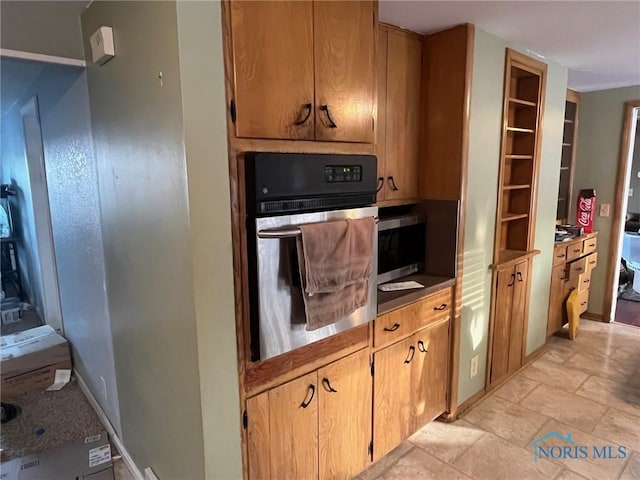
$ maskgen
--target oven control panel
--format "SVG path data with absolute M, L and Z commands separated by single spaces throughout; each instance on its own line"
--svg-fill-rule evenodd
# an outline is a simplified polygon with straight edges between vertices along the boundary
M 362 180 L 362 167 L 358 165 L 343 165 L 339 166 L 324 166 L 324 176 L 325 182 L 330 183 L 359 182 Z

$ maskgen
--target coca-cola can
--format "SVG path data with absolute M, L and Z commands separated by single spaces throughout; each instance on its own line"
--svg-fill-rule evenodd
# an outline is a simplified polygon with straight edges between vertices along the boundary
M 578 226 L 583 227 L 585 233 L 592 233 L 594 220 L 596 200 L 596 193 L 595 189 L 584 189 L 579 192 L 577 203 L 576 222 Z

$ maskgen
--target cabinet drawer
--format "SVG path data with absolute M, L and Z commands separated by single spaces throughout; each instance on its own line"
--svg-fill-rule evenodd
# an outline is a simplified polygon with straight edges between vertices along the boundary
M 392 311 L 375 319 L 374 326 L 374 346 L 377 347 L 393 342 L 410 334 L 415 330 L 415 318 L 416 312 L 414 304 Z
M 581 314 L 587 311 L 588 307 L 589 294 L 589 290 L 587 290 L 579 294 L 579 310 L 580 314 Z
M 556 266 L 566 262 L 567 251 L 567 247 L 565 246 L 561 246 L 559 247 L 554 247 L 554 251 L 553 266 Z
M 415 319 L 416 323 L 414 325 L 416 329 L 438 320 L 451 317 L 451 289 L 447 289 L 444 291 L 440 292 L 425 299 L 416 305 L 416 315 Z
M 438 292 L 414 303 L 388 313 L 377 318 L 374 323 L 374 347 L 379 347 L 396 341 L 412 333 L 422 327 L 435 321 L 451 316 L 451 288 Z
M 570 281 L 586 272 L 586 268 L 587 262 L 586 263 L 586 257 L 575 261 L 570 264 L 568 268 L 569 272 L 568 278 Z
M 595 252 L 595 251 L 597 247 L 597 238 L 595 237 L 583 241 L 583 244 L 582 249 L 584 254 Z
M 569 262 L 581 256 L 583 252 L 583 242 L 579 242 L 573 244 L 566 247 L 567 251 L 566 256 L 566 261 Z
M 594 252 L 586 257 L 587 261 L 587 272 L 591 272 L 597 265 L 598 252 Z
M 590 285 L 591 276 L 590 272 L 588 272 L 581 275 L 579 275 L 579 280 L 578 287 L 580 292 L 583 292 L 588 290 Z

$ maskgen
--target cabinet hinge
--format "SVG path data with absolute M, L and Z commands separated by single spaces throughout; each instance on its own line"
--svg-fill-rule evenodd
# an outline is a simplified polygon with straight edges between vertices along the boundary
M 234 124 L 236 123 L 236 105 L 234 100 L 232 99 L 230 102 L 229 108 L 231 119 Z
M 243 428 L 246 429 L 248 428 L 248 415 L 246 410 L 244 410 L 243 415 Z
M 370 370 L 371 376 L 374 376 L 374 362 L 372 361 L 370 366 Z
M 372 460 L 373 460 L 373 441 L 370 441 L 370 442 L 368 446 L 368 452 Z

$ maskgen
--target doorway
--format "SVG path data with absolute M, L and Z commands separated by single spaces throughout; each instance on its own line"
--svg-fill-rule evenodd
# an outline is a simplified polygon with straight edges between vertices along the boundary
M 640 100 L 626 103 L 625 108 L 618 173 L 610 257 L 618 261 L 612 263 L 608 275 L 611 288 L 608 294 L 610 300 L 612 318 L 617 322 L 640 327 L 640 137 L 640 128 L 638 124 L 640 117 Z

